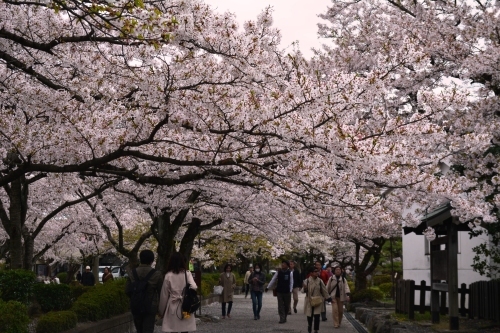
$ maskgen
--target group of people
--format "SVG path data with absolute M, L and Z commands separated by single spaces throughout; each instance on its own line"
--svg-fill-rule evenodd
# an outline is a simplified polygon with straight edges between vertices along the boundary
M 333 272 L 329 269 L 323 269 L 321 261 L 316 261 L 313 267 L 309 269 L 306 278 L 302 281 L 300 272 L 296 268 L 296 262 L 283 260 L 281 264 L 281 269 L 275 273 L 265 289 L 265 275 L 262 271 L 260 264 L 250 267 L 245 276 L 245 299 L 250 291 L 252 300 L 254 320 L 260 319 L 260 311 L 262 307 L 262 293 L 272 289 L 278 303 L 279 323 L 285 323 L 288 315 L 292 315 L 292 307 L 294 313 L 297 313 L 298 293 L 301 288 L 306 294 L 304 306 L 304 312 L 307 316 L 308 328 L 309 333 L 314 329 L 315 333 L 319 331 L 320 319 L 326 322 L 326 305 L 331 303 L 334 327 L 339 329 L 343 315 L 343 303 L 350 300 L 350 290 L 342 269 L 338 264 L 333 268 Z M 235 279 L 231 271 L 232 267 L 227 264 L 219 282 L 228 293 L 221 295 L 222 311 L 222 318 L 229 318 L 232 305 L 232 291 L 235 285 Z M 226 303 L 230 304 L 226 314 Z M 293 298 L 293 306 L 291 302 Z
M 138 333 L 153 333 L 157 315 L 161 318 L 162 332 L 187 332 L 196 330 L 196 326 L 195 317 L 182 312 L 183 291 L 187 283 L 191 289 L 197 289 L 197 286 L 190 271 L 188 270 L 184 257 L 181 253 L 175 252 L 171 257 L 167 269 L 167 273 L 163 279 L 162 272 L 153 269 L 151 266 L 154 261 L 154 253 L 149 250 L 142 250 L 139 255 L 140 265 L 130 274 L 126 284 L 126 292 L 129 297 L 132 297 L 133 290 L 131 287 L 136 279 L 143 281 L 147 281 L 146 295 L 146 299 L 150 300 L 147 307 L 139 314 L 133 314 L 134 324 Z
M 317 261 L 314 266 L 309 269 L 308 273 L 303 281 L 294 261 L 282 260 L 281 269 L 274 274 L 269 284 L 265 288 L 266 276 L 261 267 L 258 263 L 251 267 L 245 276 L 245 299 L 250 292 L 254 320 L 259 320 L 262 307 L 262 294 L 272 288 L 278 302 L 279 323 L 285 323 L 289 314 L 297 313 L 298 295 L 300 288 L 306 293 L 304 312 L 307 317 L 308 332 L 318 332 L 321 319 L 326 321 L 326 302 L 331 303 L 333 319 L 335 328 L 340 327 L 343 315 L 343 303 L 349 301 L 350 291 L 346 280 L 342 275 L 342 267 L 336 266 L 330 276 L 322 266 L 321 262 Z M 190 288 L 197 289 L 197 285 L 187 267 L 184 257 L 179 253 L 174 253 L 171 258 L 164 279 L 160 271 L 155 271 L 151 266 L 154 261 L 154 253 L 149 250 L 145 250 L 140 253 L 140 264 L 135 270 L 135 274 L 129 274 L 126 287 L 127 294 L 131 296 L 130 286 L 136 280 L 147 280 L 148 287 L 147 291 L 152 301 L 145 312 L 139 315 L 133 314 L 135 327 L 138 333 L 153 333 L 156 315 L 161 317 L 162 332 L 187 332 L 196 330 L 196 324 L 194 316 L 183 313 L 181 306 L 184 289 L 188 284 Z M 236 278 L 232 271 L 233 265 L 226 264 L 218 282 L 222 289 L 220 296 L 222 319 L 230 319 L 236 282 Z

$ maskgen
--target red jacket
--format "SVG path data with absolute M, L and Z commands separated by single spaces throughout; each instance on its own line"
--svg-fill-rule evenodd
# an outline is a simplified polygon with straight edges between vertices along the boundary
M 328 282 L 329 278 L 328 274 L 326 270 L 321 269 L 320 274 L 319 276 L 324 283 L 325 285 L 326 286 Z

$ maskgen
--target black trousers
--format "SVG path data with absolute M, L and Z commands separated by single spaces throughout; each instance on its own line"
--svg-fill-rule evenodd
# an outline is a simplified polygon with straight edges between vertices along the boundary
M 137 331 L 137 333 L 152 333 L 154 332 L 155 320 L 156 315 L 154 314 L 147 314 L 143 315 L 137 316 L 132 317 L 134 318 L 134 324 Z
M 307 317 L 308 323 L 308 327 L 311 328 L 313 321 L 313 317 L 314 319 L 314 330 L 317 331 L 319 330 L 320 318 L 320 314 L 314 314 L 314 307 L 312 310 L 312 315 Z M 310 329 L 309 330 L 310 332 Z
M 226 302 L 222 302 L 222 316 L 226 316 Z M 233 302 L 231 301 L 232 302 L 227 302 L 228 304 L 227 314 L 229 315 L 231 313 L 231 309 L 232 309 Z

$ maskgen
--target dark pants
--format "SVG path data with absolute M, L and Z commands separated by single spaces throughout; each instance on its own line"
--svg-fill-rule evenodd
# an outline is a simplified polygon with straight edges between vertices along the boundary
M 223 302 L 222 305 L 222 316 L 226 316 L 226 302 Z M 231 311 L 233 302 L 231 301 L 232 302 L 227 302 L 228 304 L 227 315 L 229 315 Z
M 254 317 L 256 316 L 260 316 L 260 312 L 262 307 L 262 299 L 263 293 L 260 291 L 251 291 L 251 295 L 252 301 L 253 311 Z
M 132 317 L 134 318 L 134 323 L 137 333 L 152 333 L 154 332 L 155 320 L 155 314 L 147 314 L 143 315 L 137 316 Z
M 326 299 L 324 302 L 324 307 L 325 311 L 323 312 L 321 312 L 321 317 L 323 321 L 327 320 L 326 313 L 327 304 L 326 303 Z
M 288 313 L 290 309 L 291 299 L 291 294 L 290 292 L 286 293 L 279 293 L 278 291 L 277 295 L 278 305 L 278 310 L 280 318 L 280 321 L 286 321 L 286 318 Z
M 307 317 L 308 323 L 308 332 L 311 332 L 312 323 L 313 321 L 313 316 L 314 318 L 314 330 L 317 331 L 319 330 L 320 318 L 320 314 L 314 314 L 314 308 L 312 308 L 312 315 Z
M 249 293 L 250 286 L 249 284 L 245 284 L 245 299 L 248 295 L 248 291 Z

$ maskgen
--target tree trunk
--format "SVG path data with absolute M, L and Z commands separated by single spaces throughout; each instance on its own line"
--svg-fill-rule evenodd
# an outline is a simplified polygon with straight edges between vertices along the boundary
M 12 269 L 27 268 L 23 266 L 23 248 L 22 231 L 24 223 L 25 211 L 27 203 L 26 202 L 26 197 L 23 196 L 22 178 L 18 178 L 11 183 L 9 196 L 10 202 L 9 213 L 10 217 L 6 227 L 4 222 L 4 226 L 6 231 L 10 239 L 10 247 L 9 251 L 10 257 L 10 265 Z
M 29 232 L 25 230 L 24 233 L 23 240 L 24 238 L 24 261 L 23 265 L 25 269 L 31 269 L 34 263 L 33 261 L 34 255 L 34 241 L 33 237 L 29 234 Z
M 191 222 L 182 239 L 179 252 L 184 255 L 187 265 L 190 260 L 194 242 L 196 238 L 200 232 L 201 220 L 197 218 L 192 218 L 192 222 Z
M 154 228 L 153 235 L 156 239 L 158 243 L 156 264 L 155 268 L 161 271 L 164 275 L 167 273 L 168 261 L 171 255 L 175 250 L 175 236 L 177 232 L 178 228 L 174 233 L 174 229 L 170 222 L 171 212 L 165 211 L 160 215 L 155 218 L 153 225 Z
M 382 247 L 385 242 L 385 238 L 378 238 L 371 240 L 373 243 L 370 247 L 361 242 L 354 241 L 356 246 L 356 257 L 354 265 L 355 277 L 355 291 L 366 289 L 368 288 L 367 280 L 367 276 L 373 273 L 377 266 L 380 260 L 380 256 Z M 360 263 L 360 253 L 362 247 L 367 250 L 364 254 L 363 259 Z

